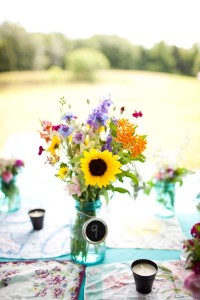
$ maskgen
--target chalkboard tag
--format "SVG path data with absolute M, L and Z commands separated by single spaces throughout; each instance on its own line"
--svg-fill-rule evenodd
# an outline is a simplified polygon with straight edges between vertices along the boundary
M 94 217 L 92 218 L 91 218 L 83 224 L 82 233 L 84 238 L 89 242 L 93 244 L 97 244 L 103 242 L 107 236 L 108 230 L 106 223 L 101 219 Z

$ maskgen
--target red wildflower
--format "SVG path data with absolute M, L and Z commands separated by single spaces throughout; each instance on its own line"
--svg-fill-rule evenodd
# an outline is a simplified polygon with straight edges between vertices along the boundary
M 45 149 L 41 146 L 39 146 L 39 150 L 38 155 L 41 155 L 44 150 L 45 152 Z
M 52 125 L 52 130 L 57 131 L 60 129 L 61 125 L 54 125 L 53 127 Z
M 141 111 L 137 112 L 135 109 L 135 112 L 131 115 L 136 118 L 140 117 L 144 116 L 143 115 Z
M 199 238 L 200 240 L 200 223 L 196 223 L 192 228 L 191 231 L 191 235 L 195 238 Z

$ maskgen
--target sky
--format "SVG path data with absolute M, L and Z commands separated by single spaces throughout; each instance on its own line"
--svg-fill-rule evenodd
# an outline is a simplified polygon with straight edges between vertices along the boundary
M 0 24 L 7 20 L 20 25 L 25 28 L 28 32 L 42 32 L 46 33 L 55 32 L 63 32 L 69 39 L 84 38 L 88 38 L 96 34 L 113 35 L 128 39 L 131 43 L 151 47 L 162 40 L 169 44 L 185 48 L 189 48 L 195 43 L 200 43 L 200 0 L 98 0 L 27 0 L 0 0 Z

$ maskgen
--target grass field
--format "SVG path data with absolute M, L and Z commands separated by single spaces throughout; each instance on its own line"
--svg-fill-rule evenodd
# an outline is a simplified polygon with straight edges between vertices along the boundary
M 110 94 L 118 110 L 121 106 L 125 106 L 125 116 L 130 118 L 135 109 L 143 111 L 143 117 L 138 120 L 140 134 L 148 134 L 148 145 L 146 153 L 147 160 L 151 161 L 155 149 L 159 148 L 173 156 L 180 152 L 178 159 L 181 164 L 196 169 L 200 168 L 200 81 L 196 78 L 158 73 L 154 73 L 134 71 L 113 71 L 109 70 L 98 73 L 98 80 L 94 83 L 75 82 L 71 81 L 68 72 L 55 73 L 51 72 L 22 72 L 0 73 L 0 120 L 1 124 L 0 139 L 0 150 L 2 154 L 8 139 L 17 134 L 21 134 L 36 133 L 39 128 L 39 119 L 47 119 L 52 120 L 56 123 L 59 123 L 59 106 L 58 102 L 60 97 L 64 96 L 66 100 L 69 100 L 76 115 L 83 119 L 87 116 L 89 109 L 86 103 L 86 99 L 91 100 L 91 106 L 95 106 L 100 97 L 109 95 Z M 25 150 L 27 143 L 25 139 L 22 146 Z

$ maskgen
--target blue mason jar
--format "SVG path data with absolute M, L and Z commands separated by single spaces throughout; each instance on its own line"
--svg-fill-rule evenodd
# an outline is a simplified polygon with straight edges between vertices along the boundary
M 155 212 L 157 216 L 167 218 L 173 217 L 175 213 L 175 183 L 163 180 L 158 180 L 155 185 Z
M 71 217 L 70 222 L 70 241 L 71 259 L 76 262 L 85 265 L 92 265 L 97 263 L 103 260 L 105 256 L 106 248 L 105 240 L 101 241 L 97 243 L 91 243 L 87 240 L 83 230 L 85 224 L 92 218 L 102 218 L 102 204 L 100 200 L 91 201 L 85 202 L 87 201 L 81 200 L 75 200 L 75 208 L 74 212 Z

